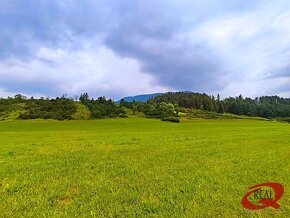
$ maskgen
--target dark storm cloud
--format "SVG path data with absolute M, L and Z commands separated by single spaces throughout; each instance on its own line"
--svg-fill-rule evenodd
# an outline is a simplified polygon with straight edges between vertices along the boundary
M 201 13 L 197 13 L 200 8 L 205 5 L 197 4 L 192 4 L 187 1 L 187 7 L 174 7 L 174 3 L 162 1 L 148 5 L 139 3 L 131 4 L 125 1 L 125 5 L 131 5 L 131 10 L 125 10 L 129 7 L 120 6 L 119 15 L 117 24 L 110 32 L 105 40 L 105 44 L 119 55 L 134 58 L 140 61 L 143 71 L 153 75 L 162 84 L 177 89 L 206 91 L 219 89 L 224 85 L 224 81 L 220 79 L 225 72 L 215 53 L 207 48 L 207 44 L 198 38 L 193 38 L 193 43 L 178 37 L 193 28 L 197 25 L 201 18 L 205 19 L 211 15 L 205 9 Z M 212 11 L 214 7 L 208 9 Z
M 0 27 L 1 31 L 0 38 L 0 58 L 6 58 L 7 56 L 11 56 L 23 58 L 30 58 L 37 49 L 41 47 L 46 47 L 72 49 L 82 46 L 78 43 L 79 37 L 89 38 L 101 33 L 105 29 L 107 16 L 102 5 L 99 1 L 78 1 L 74 0 L 70 1 L 66 0 L 60 1 L 36 0 L 23 1 L 19 0 L 12 0 L 10 1 L 2 1 L 0 4 Z
M 196 45 L 193 47 L 176 46 L 172 46 L 173 42 L 156 42 L 153 38 L 151 42 L 148 38 L 145 39 L 141 37 L 131 37 L 135 34 L 126 31 L 125 36 L 118 34 L 113 38 L 108 38 L 106 42 L 108 46 L 121 55 L 129 56 L 133 58 L 136 58 L 141 61 L 142 65 L 143 71 L 154 75 L 160 83 L 164 84 L 170 87 L 181 90 L 192 90 L 207 91 L 221 88 L 223 84 L 219 78 L 223 76 L 224 73 L 220 64 L 214 54 L 213 54 L 206 48 L 202 45 Z
M 203 1 L 203 3 L 187 1 L 182 2 L 176 1 L 130 1 L 126 0 L 122 1 L 111 0 L 107 1 L 100 1 L 86 0 L 82 1 L 72 0 L 51 1 L 45 0 L 31 0 L 27 1 L 14 0 L 0 2 L 0 25 L 1 33 L 0 37 L 1 47 L 0 53 L 2 58 L 8 55 L 21 56 L 28 56 L 33 51 L 41 46 L 64 47 L 77 46 L 78 42 L 78 37 L 86 37 L 90 38 L 99 34 L 109 35 L 116 34 L 119 29 L 128 31 L 128 35 L 137 31 L 140 36 L 167 40 L 173 35 L 179 32 L 188 25 L 192 25 L 196 22 L 201 22 L 209 17 L 215 16 L 226 11 L 239 10 L 251 7 L 257 3 L 246 4 L 242 1 L 230 1 L 225 4 L 220 4 L 220 1 Z

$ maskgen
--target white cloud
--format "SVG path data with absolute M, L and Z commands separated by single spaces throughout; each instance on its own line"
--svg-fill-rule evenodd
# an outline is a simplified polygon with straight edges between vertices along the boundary
M 262 6 L 253 12 L 238 14 L 232 14 L 219 18 L 210 20 L 201 24 L 198 28 L 193 29 L 190 35 L 199 40 L 204 41 L 213 50 L 217 52 L 222 59 L 225 67 L 228 73 L 226 77 L 230 81 L 223 91 L 224 94 L 231 95 L 236 95 L 240 93 L 253 97 L 257 95 L 270 94 L 278 94 L 279 87 L 285 83 L 286 78 L 274 78 L 280 74 L 280 69 L 289 65 L 290 31 L 288 27 L 290 23 L 290 14 L 286 8 L 279 8 L 272 6 L 276 3 L 271 3 L 273 10 L 270 10 L 270 4 Z
M 83 92 L 88 92 L 97 97 L 101 95 L 105 95 L 112 98 L 119 98 L 125 95 L 131 95 L 139 93 L 163 92 L 171 89 L 156 85 L 153 77 L 147 74 L 141 72 L 138 61 L 130 58 L 122 58 L 117 56 L 111 51 L 105 47 L 91 48 L 74 52 L 70 52 L 59 49 L 55 50 L 43 47 L 36 51 L 35 59 L 28 61 L 23 61 L 18 59 L 10 58 L 0 63 L 0 75 L 2 78 L 0 85 L 5 87 L 5 81 L 9 86 L 14 85 L 14 89 L 16 93 L 27 92 L 31 94 L 46 96 L 48 92 L 56 95 L 60 95 L 66 93 L 72 96 L 79 94 Z M 37 92 L 39 83 L 44 84 L 43 89 Z M 30 87 L 29 86 L 34 86 L 35 84 L 36 88 Z

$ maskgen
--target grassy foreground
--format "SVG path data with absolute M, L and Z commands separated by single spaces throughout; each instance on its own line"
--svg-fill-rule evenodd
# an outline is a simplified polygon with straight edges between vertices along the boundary
M 137 119 L 113 119 L 89 121 L 24 121 L 0 122 L 0 214 L 5 217 L 73 217 L 146 217 L 151 216 L 174 217 L 290 217 L 290 125 L 285 123 L 249 120 L 235 120 L 189 121 L 178 124 L 147 119 L 135 118 Z M 249 186 L 270 181 L 279 182 L 285 186 L 285 194 L 279 202 L 282 206 L 277 210 L 269 208 L 258 211 L 248 211 L 241 206 L 241 199 L 248 191 Z

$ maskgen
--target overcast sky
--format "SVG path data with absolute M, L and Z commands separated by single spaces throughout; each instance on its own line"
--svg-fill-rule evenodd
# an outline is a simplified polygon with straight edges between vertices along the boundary
M 103 95 L 115 99 L 125 96 L 147 93 L 185 90 L 215 94 L 220 93 L 223 97 L 241 94 L 252 97 L 262 95 L 278 94 L 285 97 L 290 97 L 290 0 L 250 1 L 238 0 L 89 0 L 2 0 L 0 4 L 0 97 L 20 93 L 30 96 L 56 97 L 66 93 L 70 96 L 75 96 L 83 92 L 89 92 L 91 96 L 96 97 Z

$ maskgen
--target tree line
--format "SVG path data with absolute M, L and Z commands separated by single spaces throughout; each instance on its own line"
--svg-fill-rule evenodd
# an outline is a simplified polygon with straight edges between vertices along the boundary
M 10 97 L 6 99 L 0 99 L 0 115 L 2 114 L 8 113 L 15 108 L 19 109 L 19 105 L 22 106 L 22 111 L 17 118 L 25 120 L 28 119 L 52 119 L 61 120 L 84 119 L 92 119 L 125 116 L 126 114 L 125 110 L 118 105 L 115 104 L 111 99 L 107 99 L 104 97 L 100 97 L 97 99 L 89 98 L 88 94 L 84 92 L 77 101 L 71 98 L 64 96 L 50 99 L 48 98 L 44 98 L 36 99 L 32 97 L 28 99 L 27 97 L 21 95 L 17 95 L 13 98 Z M 15 107 L 16 104 L 18 107 Z
M 10 115 L 14 113 L 14 118 L 23 120 L 32 119 L 48 119 L 63 120 L 86 119 L 112 118 L 119 117 L 123 118 L 128 116 L 127 114 L 128 110 L 132 110 L 133 115 L 138 112 L 143 114 L 149 118 L 158 118 L 164 121 L 181 122 L 175 107 L 170 103 L 165 103 L 165 102 L 154 104 L 149 103 L 133 102 L 133 103 L 121 101 L 121 104 L 116 104 L 113 100 L 102 97 L 95 99 L 89 97 L 88 93 L 82 93 L 78 99 L 69 98 L 65 95 L 55 98 L 41 98 L 37 99 L 32 97 L 28 98 L 22 95 L 15 95 L 14 98 L 10 97 L 6 99 L 2 98 L 0 100 L 0 120 L 4 120 Z
M 278 96 L 268 96 L 256 97 L 255 99 L 249 98 L 244 98 L 241 94 L 237 97 L 229 97 L 221 100 L 219 95 L 215 96 L 211 95 L 189 92 L 170 92 L 163 95 L 154 98 L 148 101 L 154 103 L 164 102 L 169 103 L 175 104 L 182 108 L 200 109 L 213 112 L 222 113 L 226 112 L 238 115 L 242 115 L 254 117 L 273 118 L 282 117 L 280 118 L 290 117 L 290 98 L 282 98 Z
M 199 93 L 189 92 L 169 92 L 153 98 L 145 102 L 127 102 L 121 99 L 120 104 L 116 104 L 113 100 L 102 97 L 95 99 L 89 97 L 88 93 L 82 93 L 78 99 L 69 98 L 65 95 L 55 98 L 28 98 L 20 94 L 13 97 L 3 98 L 0 99 L 0 119 L 4 117 L 8 114 L 13 114 L 18 119 L 53 119 L 60 120 L 83 119 L 96 119 L 103 118 L 128 117 L 128 109 L 134 115 L 141 113 L 146 117 L 151 118 L 158 118 L 165 121 L 180 122 L 180 118 L 179 113 L 182 112 L 186 113 L 190 110 L 195 109 L 219 113 L 230 113 L 238 115 L 243 115 L 255 117 L 272 118 L 285 118 L 290 117 L 290 99 L 277 96 L 264 96 L 253 99 L 249 98 L 245 98 L 241 95 L 237 97 L 229 97 L 222 100 L 219 95 L 216 96 Z

